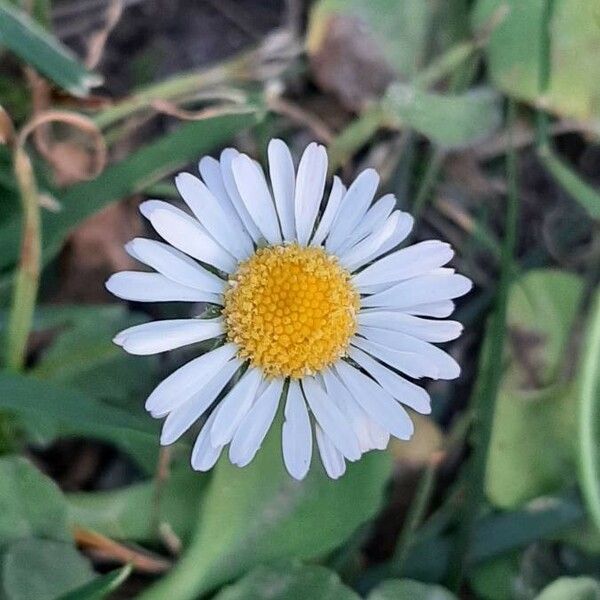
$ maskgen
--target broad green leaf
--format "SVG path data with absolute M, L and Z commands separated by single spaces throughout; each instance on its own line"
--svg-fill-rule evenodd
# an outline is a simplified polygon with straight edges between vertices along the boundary
M 478 596 L 483 600 L 513 600 L 520 564 L 520 553 L 513 552 L 498 557 L 484 563 L 473 570 L 469 577 L 469 581 L 471 586 Z
M 541 99 L 539 92 L 541 50 L 544 38 L 543 17 L 547 0 L 479 0 L 474 11 L 474 24 L 476 28 L 482 26 L 502 4 L 510 8 L 507 16 L 494 30 L 486 49 L 488 69 L 495 86 L 508 94 L 550 110 L 563 116 L 595 122 L 597 127 L 600 116 L 600 80 L 598 76 L 597 51 L 600 41 L 599 15 L 600 11 L 600 0 L 555 0 L 550 29 L 550 79 L 547 93 Z
M 457 600 L 456 596 L 441 586 L 431 585 L 408 579 L 398 579 L 385 581 L 375 588 L 368 596 L 368 600 Z
M 303 482 L 294 481 L 284 469 L 280 446 L 281 424 L 276 421 L 263 446 L 251 464 L 243 469 L 233 466 L 224 455 L 216 467 L 200 508 L 198 527 L 186 553 L 170 574 L 147 593 L 145 598 L 163 598 L 175 593 L 182 600 L 192 598 L 238 576 L 259 564 L 289 557 L 301 559 L 321 556 L 343 543 L 359 525 L 373 516 L 379 508 L 390 468 L 389 456 L 383 453 L 371 452 L 355 463 L 348 465 L 347 473 L 337 481 L 329 480 L 315 458 L 311 471 Z
M 70 539 L 67 523 L 67 508 L 63 495 L 55 483 L 37 469 L 28 461 L 21 457 L 5 456 L 0 459 L 0 538 L 0 547 L 22 538 L 37 537 L 65 541 Z
M 93 576 L 93 572 L 88 562 L 75 548 L 72 543 L 38 538 L 27 538 L 13 543 L 4 553 L 1 559 L 1 586 L 6 600 L 53 600 L 61 594 L 89 582 Z
M 518 506 L 529 499 L 558 491 L 574 480 L 576 466 L 574 450 L 577 437 L 576 424 L 576 399 L 574 382 L 557 381 L 567 351 L 570 333 L 583 293 L 583 282 L 574 274 L 549 269 L 531 272 L 513 284 L 510 294 L 508 310 L 509 333 L 505 353 L 507 363 L 497 403 L 486 476 L 486 492 L 493 505 L 505 508 Z
M 600 582 L 589 577 L 562 577 L 545 588 L 536 598 L 536 600 L 600 600 Z
M 366 2 L 359 0 L 321 0 L 316 3 L 311 12 L 307 45 L 309 52 L 313 54 L 319 51 L 329 31 L 330 19 L 341 14 L 347 17 L 354 17 L 360 20 L 365 26 L 364 36 L 368 36 L 374 41 L 389 64 L 400 76 L 413 77 L 425 61 L 429 30 L 432 17 L 435 12 L 437 3 L 430 0 L 373 0 Z
M 497 129 L 501 123 L 502 114 L 499 94 L 487 89 L 472 90 L 461 95 L 445 95 L 433 92 L 429 92 L 407 84 L 396 83 L 391 85 L 384 99 L 384 105 L 391 117 L 398 120 L 400 126 L 412 128 L 442 147 L 450 148 L 461 147 L 483 140 Z
M 321 566 L 304 566 L 297 562 L 292 563 L 283 563 L 271 566 L 263 566 L 256 568 L 236 583 L 223 589 L 220 593 L 215 596 L 214 600 L 305 600 L 309 599 L 320 600 L 359 600 L 359 596 L 349 588 L 344 585 L 337 574 Z
M 132 569 L 131 565 L 126 565 L 105 575 L 100 576 L 72 591 L 62 595 L 55 600 L 101 600 L 117 589 L 127 578 L 130 574 Z
M 58 252 L 66 236 L 77 224 L 114 201 L 138 192 L 224 143 L 240 130 L 257 122 L 257 114 L 235 114 L 186 123 L 167 135 L 135 152 L 123 161 L 107 168 L 94 180 L 74 185 L 61 192 L 54 191 L 53 195 L 61 202 L 62 210 L 54 213 L 45 210 L 42 220 L 43 240 L 43 259 L 46 263 Z M 19 219 L 14 219 L 3 228 L 0 240 L 0 269 L 15 264 L 18 256 L 21 224 Z
M 80 492 L 67 495 L 70 523 L 94 530 L 111 538 L 140 542 L 148 542 L 157 538 L 156 522 L 167 523 L 180 539 L 187 540 L 200 504 L 202 492 L 205 488 L 207 477 L 193 470 L 188 464 L 174 471 L 161 487 L 159 504 L 156 500 L 156 481 L 150 480 L 111 491 Z
M 22 60 L 50 79 L 59 86 L 76 96 L 86 96 L 89 92 L 90 88 L 102 84 L 102 78 L 98 75 L 90 72 L 80 63 L 72 52 L 57 39 L 48 33 L 22 10 L 5 0 L 0 0 L 0 46 L 6 46 Z
M 80 392 L 29 376 L 0 371 L 0 408 L 17 415 L 23 419 L 34 418 L 37 424 L 40 420 L 47 421 L 63 435 L 71 436 L 82 435 L 112 443 L 129 452 L 144 466 L 149 467 L 155 463 L 157 444 L 156 429 L 150 418 L 143 416 L 136 416 L 122 409 L 104 404 L 92 397 Z

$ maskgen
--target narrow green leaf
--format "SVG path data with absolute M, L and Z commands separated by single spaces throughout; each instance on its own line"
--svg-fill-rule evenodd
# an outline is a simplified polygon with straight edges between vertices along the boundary
M 83 585 L 75 590 L 62 595 L 55 600 L 101 600 L 117 589 L 129 576 L 132 570 L 131 564 L 130 564 L 99 577 L 88 583 Z
M 102 83 L 102 78 L 98 75 L 90 72 L 80 63 L 72 52 L 58 40 L 47 32 L 23 11 L 6 0 L 0 0 L 0 44 L 7 47 L 26 63 L 32 66 L 59 86 L 76 96 L 86 96 L 91 88 Z

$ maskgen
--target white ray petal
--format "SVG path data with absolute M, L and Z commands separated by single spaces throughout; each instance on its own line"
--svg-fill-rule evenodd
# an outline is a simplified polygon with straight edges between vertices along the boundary
M 285 418 L 282 430 L 282 446 L 284 462 L 287 470 L 292 477 L 301 481 L 306 475 L 310 467 L 312 452 L 312 434 L 310 420 L 304 399 L 299 384 L 296 380 L 291 380 L 289 386 L 284 414 Z
M 215 446 L 223 445 L 230 442 L 240 422 L 246 414 L 252 405 L 257 395 L 258 389 L 262 379 L 262 374 L 260 370 L 252 367 L 250 367 L 216 408 L 217 414 L 211 429 L 211 443 Z
M 431 303 L 427 303 L 403 308 L 402 311 L 411 315 L 428 317 L 445 318 L 451 315 L 455 309 L 454 301 L 448 300 L 447 301 L 443 301 Z
M 405 352 L 392 349 L 375 342 L 356 336 L 354 336 L 351 341 L 352 345 L 361 349 L 381 360 L 387 364 L 413 378 L 418 379 L 422 377 L 438 378 L 438 372 L 437 368 L 421 355 L 413 352 Z
M 170 203 L 162 200 L 150 199 L 140 203 L 139 208 L 140 213 L 147 219 L 150 220 L 151 215 L 155 210 L 160 209 L 167 210 L 180 211 L 180 209 L 174 206 Z
M 240 260 L 247 258 L 252 252 L 254 248 L 251 238 L 237 222 L 230 219 L 227 213 L 217 199 L 200 179 L 186 172 L 177 175 L 175 183 L 180 194 L 199 221 L 213 239 L 233 256 Z
M 325 148 L 315 143 L 311 143 L 307 146 L 300 160 L 296 181 L 294 206 L 295 214 L 295 223 L 298 242 L 303 245 L 308 244 L 323 197 L 327 171 L 328 158 Z
M 153 240 L 142 238 L 135 238 L 125 245 L 126 251 L 133 257 L 154 269 L 169 279 L 186 286 L 218 294 L 222 293 L 225 287 L 224 281 L 204 268 L 187 255 L 167 244 Z
M 296 231 L 295 226 L 294 204 L 295 188 L 295 171 L 293 161 L 288 147 L 281 139 L 272 139 L 268 146 L 269 171 L 273 192 L 274 199 L 285 242 L 295 240 Z
M 440 321 L 420 318 L 403 312 L 384 310 L 381 311 L 376 310 L 372 311 L 361 311 L 358 315 L 358 323 L 361 325 L 384 328 L 405 333 L 411 335 L 428 342 L 446 342 L 458 338 L 461 334 L 463 330 L 463 326 L 457 321 Z
M 222 304 L 221 296 L 212 292 L 191 288 L 175 282 L 158 273 L 123 271 L 112 275 L 105 283 L 107 290 L 117 297 L 127 300 L 141 302 L 169 302 L 173 301 L 188 302 L 207 302 L 217 304 Z
M 373 420 L 396 437 L 403 440 L 410 439 L 414 431 L 414 426 L 407 412 L 390 394 L 374 381 L 344 361 L 338 361 L 334 367 L 336 372 L 355 399 Z
M 212 378 L 198 391 L 185 401 L 170 411 L 162 427 L 160 441 L 161 445 L 170 445 L 179 439 L 204 413 L 211 405 L 230 380 L 238 367 L 237 361 L 230 361 L 219 370 L 212 373 Z
M 230 254 L 211 237 L 197 220 L 175 207 L 167 208 L 154 208 L 149 214 L 149 219 L 157 233 L 171 245 L 198 260 L 215 267 L 227 273 L 231 273 L 235 269 L 237 262 L 234 257 Z
M 353 277 L 353 282 L 360 290 L 363 285 L 374 285 L 405 280 L 426 273 L 447 263 L 453 256 L 453 251 L 449 244 L 436 240 L 427 240 L 399 250 L 375 262 Z
M 337 479 L 343 475 L 346 470 L 346 466 L 344 458 L 342 454 L 335 446 L 329 437 L 323 431 L 317 423 L 315 429 L 317 443 L 322 463 L 328 476 L 332 479 Z
M 232 360 L 237 350 L 236 344 L 228 343 L 189 362 L 178 369 L 159 384 L 149 396 L 145 405 L 146 410 L 156 417 L 164 416 L 167 412 L 184 402 L 206 385 L 212 376 Z M 241 361 L 235 357 L 235 360 L 239 368 Z
M 337 176 L 334 176 L 331 190 L 325 208 L 317 226 L 315 233 L 310 242 L 310 246 L 320 246 L 329 233 L 332 224 L 337 214 L 342 198 L 346 191 L 345 187 Z
M 405 379 L 376 360 L 361 350 L 352 346 L 349 350 L 349 356 L 377 381 L 386 390 L 398 401 L 405 405 L 422 414 L 431 414 L 431 404 L 429 395 L 426 390 L 415 384 Z
M 253 459 L 261 445 L 272 423 L 278 407 L 283 385 L 283 379 L 274 379 L 268 383 L 267 387 L 258 397 L 255 403 L 241 421 L 232 440 L 229 450 L 230 461 L 240 467 L 247 465 Z
M 326 241 L 326 247 L 328 251 L 335 253 L 338 249 L 364 217 L 373 199 L 379 183 L 379 176 L 375 170 L 371 169 L 366 169 L 355 179 L 342 199 L 341 204 Z
M 302 386 L 306 400 L 316 420 L 344 456 L 350 460 L 357 460 L 361 454 L 357 439 L 348 420 L 333 401 L 329 398 L 320 384 L 312 377 L 305 377 L 302 381 Z
M 461 275 L 429 274 L 415 277 L 411 279 L 405 280 L 382 292 L 362 298 L 361 305 L 365 307 L 373 307 L 403 309 L 407 307 L 457 298 L 469 292 L 472 287 L 472 281 Z
M 438 378 L 449 380 L 456 379 L 460 374 L 460 367 L 454 358 L 439 348 L 429 343 L 412 336 L 403 333 L 381 328 L 366 326 L 359 326 L 358 333 L 370 341 L 380 344 L 389 348 L 403 352 L 413 352 L 426 358 L 434 365 L 438 372 Z
M 163 352 L 219 336 L 224 332 L 223 320 L 219 318 L 213 319 L 179 319 L 155 321 L 134 326 L 123 330 L 114 337 L 113 341 L 131 354 L 146 355 Z
M 225 188 L 245 228 L 256 244 L 264 238 L 255 223 L 239 193 L 233 172 L 232 164 L 234 159 L 239 156 L 239 152 L 232 148 L 226 148 L 221 154 L 220 159 L 221 171 Z
M 208 471 L 215 465 L 222 451 L 223 446 L 213 447 L 210 440 L 210 429 L 214 420 L 216 413 L 213 411 L 202 428 L 193 447 L 191 455 L 191 464 L 193 469 L 199 471 Z
M 261 171 L 248 156 L 241 154 L 233 159 L 232 163 L 233 175 L 240 195 L 248 212 L 265 239 L 271 244 L 278 244 L 282 241 L 280 228 L 274 204 L 264 176 Z
M 414 224 L 414 218 L 408 213 L 402 212 L 394 232 L 382 245 L 373 256 L 370 260 L 374 260 L 397 248 L 408 236 L 410 233 Z
M 394 232 L 400 217 L 400 211 L 395 211 L 380 229 L 374 232 L 340 256 L 340 263 L 348 270 L 352 272 L 365 264 L 376 254 L 379 249 L 389 238 Z

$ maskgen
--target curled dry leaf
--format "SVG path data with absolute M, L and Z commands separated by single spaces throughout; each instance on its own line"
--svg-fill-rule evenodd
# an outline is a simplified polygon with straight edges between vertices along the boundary
M 2 106 L 0 106 L 0 144 L 11 145 L 15 137 L 15 131 L 14 126 L 12 120 L 8 114 Z

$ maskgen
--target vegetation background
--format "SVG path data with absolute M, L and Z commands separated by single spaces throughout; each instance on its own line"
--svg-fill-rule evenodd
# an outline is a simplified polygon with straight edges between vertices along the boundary
M 449 600 L 453 598 L 567 600 L 600 599 L 600 227 L 600 0 L 175 0 L 0 0 L 0 334 L 3 340 L 0 389 L 0 597 L 10 600 L 133 598 L 168 600 L 216 599 Z M 185 314 L 186 306 L 116 303 L 102 287 L 109 273 L 132 266 L 122 247 L 126 240 L 149 230 L 136 211 L 139 201 L 148 197 L 177 200 L 171 174 L 230 144 L 263 160 L 269 137 L 286 138 L 296 156 L 311 139 L 328 144 L 332 166 L 347 181 L 367 165 L 380 170 L 384 188 L 418 219 L 413 238 L 441 237 L 456 247 L 455 266 L 475 281 L 475 290 L 458 304 L 466 334 L 448 348 L 464 368 L 460 380 L 428 385 L 435 410 L 430 418 L 418 417 L 415 439 L 366 456 L 336 483 L 328 480 L 317 463 L 304 483 L 293 482 L 282 469 L 278 437 L 271 435 L 250 467 L 240 470 L 222 460 L 211 474 L 193 473 L 188 464 L 189 440 L 159 452 L 157 425 L 142 409 L 146 393 L 197 348 L 154 357 L 129 357 L 110 342 L 116 331 L 136 322 Z

